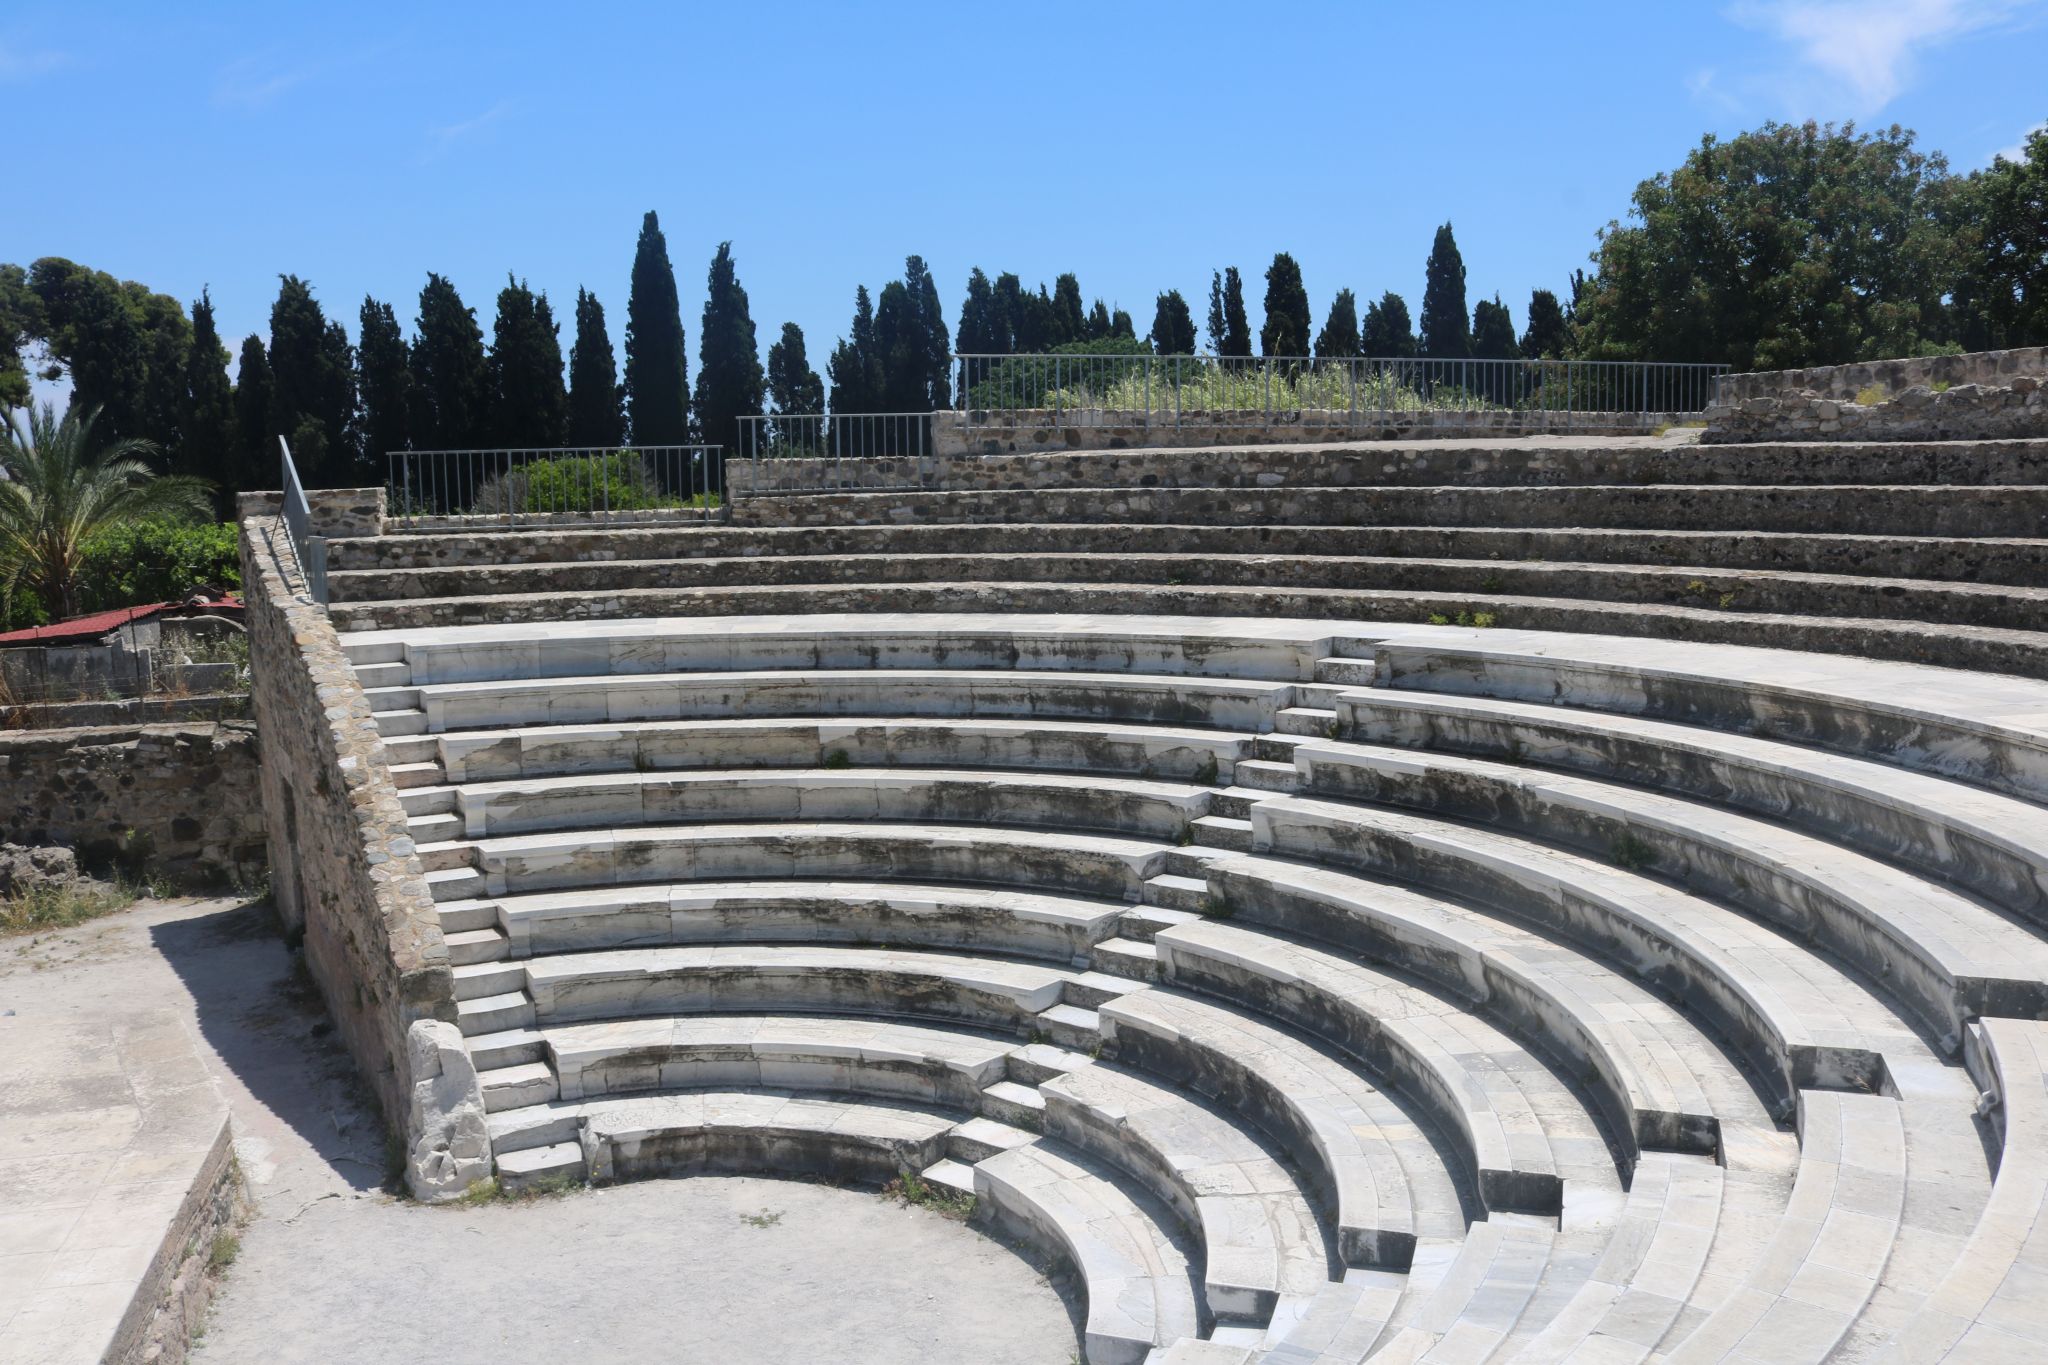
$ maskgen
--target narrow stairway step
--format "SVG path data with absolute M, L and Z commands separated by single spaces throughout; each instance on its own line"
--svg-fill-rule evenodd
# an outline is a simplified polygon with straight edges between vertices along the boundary
M 510 1193 L 516 1193 L 544 1180 L 582 1180 L 585 1175 L 583 1154 L 579 1144 L 572 1141 L 501 1153 L 495 1158 L 500 1187 Z
M 1335 736 L 1338 719 L 1336 711 L 1310 707 L 1283 707 L 1275 714 L 1275 731 L 1290 736 L 1313 738 L 1329 738 Z
M 558 1097 L 557 1079 L 551 1067 L 546 1062 L 532 1061 L 479 1072 L 478 1077 L 487 1113 L 547 1102 Z
M 1153 906 L 1146 906 L 1124 912 L 1118 923 L 1119 937 L 1127 941 L 1150 943 L 1157 933 L 1201 917 L 1199 912 Z
M 1038 1014 L 1039 1026 L 1055 1045 L 1087 1053 L 1100 1045 L 1099 1016 L 1095 1010 L 1068 1004 L 1060 1004 Z
M 1158 954 L 1154 944 L 1121 939 L 1110 939 L 1097 944 L 1092 951 L 1091 964 L 1098 972 L 1140 982 L 1151 982 L 1158 977 Z
M 437 785 L 443 781 L 442 769 L 437 762 L 404 762 L 392 764 L 389 770 L 395 786 L 402 790 Z
M 1233 784 L 1258 790 L 1288 793 L 1297 790 L 1300 784 L 1300 774 L 1293 763 L 1265 760 L 1240 760 L 1233 769 Z
M 1198 845 L 1248 853 L 1253 848 L 1253 825 L 1250 820 L 1218 816 L 1201 816 L 1190 822 L 1194 841 Z
M 973 1170 L 971 1166 L 949 1158 L 939 1161 L 925 1168 L 920 1174 L 924 1181 L 943 1190 L 972 1197 L 975 1192 Z
M 948 1133 L 946 1147 L 949 1158 L 971 1166 L 998 1153 L 1027 1145 L 1040 1139 L 1037 1133 L 989 1118 L 978 1116 L 962 1123 Z
M 1007 1125 L 1040 1133 L 1043 1128 L 1044 1098 L 1036 1088 L 1011 1081 L 1001 1081 L 983 1090 L 982 1115 Z
M 1163 874 L 1149 878 L 1144 884 L 1143 892 L 1145 905 L 1199 914 L 1206 901 L 1208 886 L 1206 880 L 1173 874 Z
M 495 928 L 448 931 L 446 917 L 443 916 L 444 936 L 448 948 L 451 965 L 462 966 L 501 960 L 507 956 L 508 942 L 504 935 Z

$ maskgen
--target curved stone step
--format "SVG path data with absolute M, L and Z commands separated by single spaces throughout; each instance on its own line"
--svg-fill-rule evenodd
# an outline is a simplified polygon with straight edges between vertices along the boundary
M 619 1020 L 543 1027 L 540 1031 L 559 1084 L 559 1098 L 566 1101 L 638 1091 L 739 1088 L 846 1093 L 973 1112 L 984 1088 L 1006 1077 L 1006 1060 L 1019 1043 L 960 1031 L 877 1019 L 723 1014 Z
M 1664 789 L 1761 815 L 1949 879 L 2017 914 L 2048 920 L 2048 833 L 2041 808 L 2034 804 L 1929 773 L 1776 740 L 1636 716 L 1490 698 L 1373 689 L 1349 693 L 1335 703 L 1344 737 L 1369 744 L 1450 751 L 1576 772 Z
M 1746 1356 L 1790 1365 L 1827 1360 L 1876 1289 L 1899 1231 L 1906 1184 L 1906 1141 L 1898 1102 L 1882 1097 L 1807 1090 L 1800 1092 L 1798 1122 L 1802 1152 L 1789 1210 L 1779 1222 L 1766 1253 L 1739 1289 L 1718 1309 L 1666 1346 L 1659 1358 L 1674 1365 L 1698 1365 Z
M 1404 1176 L 1397 1143 L 1414 1152 L 1428 1145 L 1394 1103 L 1354 1071 L 1295 1036 L 1227 1007 L 1171 991 L 1147 990 L 1120 997 L 1099 1007 L 1106 1056 L 1191 1089 L 1270 1133 L 1311 1180 L 1334 1231 L 1339 1259 L 1347 1266 L 1405 1270 L 1413 1258 L 1418 1232 L 1415 1193 Z M 1458 1208 L 1433 1210 L 1437 1218 L 1457 1218 Z
M 578 1102 L 571 1106 L 593 1182 L 707 1173 L 762 1174 L 784 1177 L 808 1175 L 839 1181 L 885 1182 L 907 1171 L 918 1172 L 943 1158 L 946 1137 L 957 1119 L 903 1104 L 760 1090 L 723 1089 Z
M 620 828 L 704 820 L 843 821 L 923 821 L 1117 832 L 1175 843 L 1188 841 L 1191 823 L 1211 811 L 1214 790 L 1140 778 L 946 769 L 819 769 L 577 774 L 470 783 L 452 788 L 457 838 L 478 839 L 537 831 Z
M 657 881 L 809 878 L 897 878 L 1019 885 L 1138 902 L 1145 881 L 1163 870 L 1167 845 L 1101 835 L 913 824 L 764 822 L 755 824 L 654 827 L 614 833 L 600 831 L 521 836 L 452 845 L 461 866 L 475 869 L 483 888 L 450 882 L 442 899 Z
M 1765 918 L 1853 963 L 1916 1009 L 1943 1037 L 1946 1051 L 1959 1047 L 1963 1021 L 1984 1013 L 2027 1017 L 2048 1011 L 2048 942 L 1981 903 L 1912 872 L 1777 824 L 1706 804 L 1592 779 L 1482 760 L 1363 745 L 1305 744 L 1295 754 L 1311 794 L 1366 799 L 1521 831 L 1546 842 L 1565 844 L 1678 883 Z
M 623 723 L 700 718 L 875 717 L 1058 718 L 1209 727 L 1254 732 L 1272 730 L 1274 712 L 1293 703 L 1294 685 L 1245 679 L 1056 671 L 888 668 L 863 669 L 601 674 L 551 678 L 522 675 L 476 682 L 418 683 L 366 691 L 382 730 L 385 716 L 420 710 L 428 733 L 534 725 Z
M 1719 1151 L 1721 1122 L 1700 1078 L 1705 1071 L 1732 1071 L 1713 1043 L 1676 1009 L 1605 964 L 1521 929 L 1416 891 L 1330 869 L 1254 855 L 1210 858 L 1204 868 L 1211 889 L 1234 923 L 1259 925 L 1345 947 L 1483 1001 L 1528 1040 L 1569 1062 L 1606 1106 L 1615 1134 L 1629 1147 L 1711 1153 Z
M 1217 1319 L 1267 1325 L 1284 1302 L 1297 1313 L 1330 1277 L 1322 1233 L 1308 1202 L 1290 1174 L 1247 1134 L 1219 1114 L 1147 1079 L 1091 1065 L 1041 1083 L 1047 1134 L 1130 1173 L 1175 1210 L 1202 1243 L 1204 1302 Z
M 1261 851 L 1387 876 L 1459 899 L 1490 905 L 1609 956 L 1716 1025 L 1757 1065 L 1782 1109 L 1799 1088 L 1881 1089 L 1887 1070 L 1877 1036 L 1908 1031 L 1894 1013 L 1885 1012 L 1883 1030 L 1873 1031 L 1867 1014 L 1848 1012 L 1868 1000 L 1868 994 L 1808 950 L 1703 898 L 1572 853 L 1505 835 L 1375 808 L 1281 798 L 1254 809 Z
M 445 926 L 449 915 L 481 910 L 490 915 L 502 956 L 517 958 L 576 951 L 700 942 L 780 941 L 881 943 L 1043 957 L 1062 962 L 1084 961 L 1094 944 L 1118 935 L 1128 902 L 1053 895 L 1020 889 L 870 880 L 747 880 L 662 883 L 511 895 L 487 901 L 445 902 L 440 906 Z
M 1382 687 L 1557 704 L 1730 730 L 1807 744 L 1962 780 L 2029 800 L 2048 800 L 2048 702 L 2038 681 L 1962 673 L 1956 654 L 1941 671 L 1877 661 L 1806 661 L 1782 654 L 1669 641 L 1602 642 L 1524 639 L 1482 644 L 1389 643 L 1372 649 L 1373 680 Z
M 1188 1259 L 1153 1211 L 1156 1205 L 1126 1187 L 1126 1181 L 1077 1152 L 1043 1141 L 1000 1153 L 974 1165 L 975 1221 L 1057 1257 L 1073 1268 L 1087 1298 L 1083 1342 L 1086 1365 L 1142 1365 L 1153 1348 L 1196 1335 L 1200 1323 Z
M 1209 782 L 1228 779 L 1235 762 L 1249 757 L 1253 740 L 1212 730 L 1033 717 L 1020 720 L 924 717 L 832 721 L 768 718 L 636 722 L 619 725 L 541 725 L 494 731 L 456 731 L 434 736 L 436 782 L 496 781 L 572 773 L 766 767 L 813 768 L 826 766 L 996 768 L 1085 771 Z
M 1556 1215 L 1561 1208 L 1564 1180 L 1541 1119 L 1516 1078 L 1542 1069 L 1524 1050 L 1459 1006 L 1388 975 L 1317 949 L 1217 922 L 1199 922 L 1164 930 L 1156 938 L 1164 984 L 1210 995 L 1272 1017 L 1343 1049 L 1397 1085 L 1460 1143 L 1487 1209 Z
M 600 951 L 531 959 L 517 964 L 538 1025 L 667 1014 L 801 1012 L 887 1015 L 902 1013 L 1018 1033 L 1027 1032 L 1036 1016 L 1062 1002 L 1074 974 L 1034 963 L 931 952 L 799 945 L 690 945 L 677 947 Z
M 2038 1292 L 2039 1277 L 2048 1270 L 2048 1023 L 1987 1017 L 1972 1024 L 1971 1060 L 2000 1131 L 2000 1159 L 1990 1198 L 1954 1265 L 1876 1359 L 1891 1365 L 1933 1360 L 1973 1361 L 2022 1360 L 2038 1353 L 2048 1336 L 2048 1309 Z
M 1524 1215 L 1506 1214 L 1473 1223 L 1463 1242 L 1439 1249 L 1447 1263 L 1431 1269 L 1433 1279 L 1400 1310 L 1400 1319 L 1384 1334 L 1368 1359 L 1383 1365 L 1429 1360 L 1440 1345 L 1442 1360 L 1483 1360 L 1513 1333 L 1534 1298 L 1556 1252 L 1558 1232 L 1552 1222 Z

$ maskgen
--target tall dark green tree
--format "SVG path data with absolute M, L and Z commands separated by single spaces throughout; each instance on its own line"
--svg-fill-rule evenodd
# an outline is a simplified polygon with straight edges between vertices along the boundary
M 329 322 L 306 280 L 284 274 L 271 313 L 270 366 L 273 384 L 270 412 L 272 432 L 288 438 L 300 477 L 313 487 L 349 486 L 360 474 L 351 440 L 355 417 L 354 356 L 340 323 Z
M 1420 354 L 1433 358 L 1465 358 L 1471 354 L 1470 317 L 1466 301 L 1466 271 L 1449 222 L 1437 229 L 1426 266 L 1426 282 L 1420 325 Z
M 1129 312 L 1118 307 L 1112 310 L 1110 321 L 1109 336 L 1113 338 L 1133 341 L 1137 340 L 1133 320 Z
M 0 263 L 0 409 L 28 406 L 31 400 L 31 389 L 24 352 L 27 345 L 43 331 L 40 304 L 29 288 L 27 269 L 18 265 Z
M 1474 358 L 1501 360 L 1519 358 L 1520 352 L 1509 311 L 1497 296 L 1491 300 L 1482 300 L 1475 306 L 1471 337 L 1471 354 Z
M 765 405 L 764 375 L 747 293 L 737 279 L 729 241 L 720 243 L 709 268 L 700 335 L 700 360 L 694 408 L 704 442 L 720 446 L 728 455 L 743 448 L 740 417 L 761 413 Z
M 1315 355 L 1319 358 L 1351 357 L 1360 354 L 1360 325 L 1357 313 L 1355 295 L 1350 288 L 1339 289 L 1332 303 L 1326 321 L 1315 340 Z
M 1283 252 L 1276 254 L 1266 273 L 1265 314 L 1260 336 L 1261 354 L 1268 356 L 1306 357 L 1309 353 L 1311 320 L 1309 304 L 1299 267 L 1290 254 Z
M 420 295 L 411 360 L 411 432 L 416 448 L 429 450 L 476 448 L 490 444 L 490 371 L 474 310 L 465 305 L 451 280 L 430 272 Z
M 1085 321 L 1083 339 L 1091 341 L 1101 340 L 1111 336 L 1112 324 L 1109 310 L 1104 301 L 1098 298 L 1094 301 Z
M 1951 197 L 1957 203 L 1959 263 L 1956 336 L 1968 349 L 2048 346 L 2048 123 L 2030 131 L 2019 159 L 1998 156 L 1989 168 L 1973 172 Z
M 1192 355 L 1197 344 L 1193 319 L 1187 302 L 1178 290 L 1169 290 L 1157 296 L 1150 339 L 1155 351 L 1160 354 Z M 1220 295 L 1217 304 L 1220 312 Z
M 1042 354 L 1061 343 L 1057 307 L 1042 283 L 1035 293 L 1020 293 L 1014 339 L 1014 352 L 1021 354 Z
M 159 385 L 151 381 L 150 364 L 159 348 L 150 343 L 130 290 L 112 276 L 57 257 L 45 257 L 31 264 L 26 279 L 41 330 L 40 335 L 52 360 L 48 378 L 69 378 L 73 402 L 84 411 L 99 410 L 96 430 L 109 439 L 143 438 L 165 445 L 175 440 L 175 430 L 164 430 L 163 414 L 151 411 Z M 173 377 L 181 387 L 185 369 L 181 360 Z M 147 293 L 137 284 L 132 291 Z
M 1024 344 L 1027 325 L 1028 297 L 1017 274 L 1007 272 L 997 277 L 993 289 L 995 304 L 996 332 L 1002 343 L 995 350 L 1005 354 L 1029 351 L 1033 348 Z
M 616 447 L 624 443 L 626 428 L 622 389 L 619 383 L 615 359 L 602 307 L 596 296 L 579 287 L 575 315 L 575 332 L 569 362 L 569 444 L 587 447 Z
M 391 305 L 366 296 L 360 309 L 357 354 L 357 384 L 359 444 L 373 478 L 383 475 L 388 468 L 388 454 L 409 447 L 412 400 L 409 351 Z
M 1051 344 L 1058 345 L 1086 339 L 1086 321 L 1077 277 L 1071 273 L 1064 273 L 1056 278 L 1052 299 L 1053 308 Z
M 203 289 L 201 298 L 192 307 L 192 340 L 188 353 L 183 413 L 179 422 L 181 441 L 176 472 L 208 479 L 216 488 L 216 506 L 223 511 L 232 510 L 238 464 L 235 440 L 233 389 L 226 370 L 230 357 L 218 334 L 210 291 Z
M 1224 271 L 1222 294 L 1223 333 L 1216 352 L 1221 356 L 1248 357 L 1252 354 L 1251 337 L 1243 296 L 1242 278 L 1234 266 Z
M 1531 358 L 1561 358 L 1568 353 L 1570 346 L 1570 330 L 1558 297 L 1553 291 L 1539 288 L 1532 291 L 1527 317 L 1527 327 L 1520 344 L 1523 354 Z
M 648 445 L 677 445 L 687 442 L 689 430 L 689 392 L 685 338 L 674 274 L 664 236 L 654 210 L 645 213 L 633 263 L 625 344 L 625 394 L 633 441 Z
M 1206 330 L 1210 351 L 1219 355 L 1223 353 L 1225 333 L 1225 320 L 1223 290 L 1223 280 L 1221 271 L 1213 271 L 1206 316 Z
M 958 324 L 956 350 L 963 355 L 991 355 L 1007 353 L 1009 329 L 995 289 L 984 272 L 977 267 L 971 271 L 966 298 L 963 303 Z M 1014 284 L 1016 276 L 1004 276 Z
M 857 287 L 855 311 L 849 336 L 839 341 L 828 361 L 831 412 L 835 415 L 878 412 L 883 389 L 881 360 L 877 350 L 875 312 L 865 285 Z
M 232 479 L 237 488 L 267 488 L 280 486 L 281 466 L 271 418 L 272 378 L 267 353 L 261 337 L 252 333 L 244 339 L 240 351 L 233 397 L 236 457 Z
M 935 280 L 920 255 L 906 257 L 904 282 L 906 311 L 907 371 L 900 390 L 911 402 L 910 411 L 931 412 L 951 406 L 951 352 Z
M 568 406 L 558 328 L 545 294 L 535 295 L 524 281 L 508 276 L 507 286 L 499 293 L 489 356 L 492 398 L 492 422 L 497 444 L 507 447 L 557 447 L 566 443 Z
M 776 412 L 797 415 L 819 414 L 826 410 L 823 382 L 808 361 L 804 334 L 795 322 L 786 322 L 782 327 L 780 339 L 769 347 L 766 378 L 769 393 Z
M 1365 356 L 1380 359 L 1401 359 L 1416 356 L 1417 346 L 1408 307 L 1401 295 L 1388 291 L 1376 302 L 1369 304 L 1361 330 L 1361 349 Z

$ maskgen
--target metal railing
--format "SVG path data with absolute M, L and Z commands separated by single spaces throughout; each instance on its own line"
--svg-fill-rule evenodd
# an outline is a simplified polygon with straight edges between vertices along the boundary
M 1259 357 L 1038 354 L 956 356 L 956 392 L 966 428 L 1037 423 L 1062 426 L 1172 426 L 1186 424 L 1229 427 L 1314 426 L 1347 428 L 1426 426 L 1553 430 L 1640 425 L 1704 410 L 1726 365 L 1632 361 Z
M 409 528 L 482 523 L 509 526 L 671 521 L 692 515 L 708 521 L 719 515 L 726 501 L 724 449 L 716 445 L 647 445 L 615 447 L 487 448 L 388 451 L 388 503 L 390 517 Z
M 323 608 L 328 604 L 327 549 L 326 538 L 311 535 L 309 505 L 286 439 L 280 435 L 283 518 L 288 539 L 312 600 Z
M 835 489 L 893 491 L 934 486 L 937 470 L 932 454 L 930 413 L 837 413 L 829 414 L 763 414 L 740 417 L 741 460 L 728 476 L 735 496 Z

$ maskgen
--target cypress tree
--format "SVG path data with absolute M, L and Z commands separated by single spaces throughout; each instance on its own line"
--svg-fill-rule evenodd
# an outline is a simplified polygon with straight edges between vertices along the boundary
M 218 489 L 217 504 L 225 510 L 232 508 L 233 494 L 240 489 L 237 480 L 239 460 L 235 442 L 233 392 L 227 372 L 229 354 L 219 338 L 209 290 L 202 289 L 202 297 L 192 306 L 192 341 L 188 353 L 183 410 L 179 424 L 181 439 L 177 472 L 196 475 L 213 481 Z
M 1209 296 L 1206 320 L 1208 343 L 1213 353 L 1220 355 L 1224 353 L 1225 335 L 1225 322 L 1222 275 L 1220 271 L 1212 271 L 1212 281 Z
M 183 464 L 181 421 L 186 405 L 188 363 L 192 341 L 192 327 L 179 300 L 131 282 L 124 282 L 120 289 L 139 325 L 144 367 L 144 385 L 139 397 L 141 433 L 157 441 L 169 456 L 172 469 Z
M 1303 357 L 1308 356 L 1311 321 L 1309 303 L 1298 265 L 1288 252 L 1277 253 L 1266 274 L 1265 315 L 1260 338 L 1262 354 L 1268 356 Z
M 409 447 L 412 399 L 408 349 L 391 305 L 366 296 L 360 310 L 357 355 L 358 428 L 360 446 L 373 477 L 388 468 L 387 454 Z
M 575 316 L 575 332 L 569 363 L 569 444 L 588 447 L 617 447 L 625 441 L 625 418 L 622 389 L 619 384 L 613 348 L 608 335 L 603 309 L 596 296 L 579 287 Z
M 1514 359 L 1520 356 L 1510 314 L 1497 296 L 1491 300 L 1482 300 L 1475 306 L 1470 352 L 1475 359 Z
M 633 441 L 648 445 L 678 445 L 688 441 L 689 395 L 685 338 L 672 266 L 656 213 L 650 209 L 644 216 L 634 259 L 625 343 L 625 394 Z
M 278 449 L 272 432 L 271 405 L 273 384 L 266 349 L 261 338 L 251 333 L 242 343 L 233 398 L 236 451 L 232 481 L 236 487 L 267 488 L 278 484 L 281 475 Z
M 936 283 L 922 258 L 914 254 L 906 258 L 904 286 L 910 310 L 910 322 L 913 351 L 911 390 L 918 394 L 912 410 L 926 413 L 951 407 L 951 354 Z
M 920 406 L 920 339 L 917 335 L 913 307 L 908 289 L 902 281 L 890 281 L 881 291 L 876 303 L 874 318 L 874 347 L 880 369 L 880 388 L 876 410 L 886 412 L 916 411 Z
M 999 353 L 1010 354 L 1027 350 L 1021 340 L 1026 324 L 1027 302 L 1019 277 L 1013 273 L 1004 273 L 997 278 L 994 285 L 995 306 L 993 336 L 999 343 L 994 349 Z
M 1195 329 L 1187 302 L 1177 290 L 1169 290 L 1157 296 L 1150 339 L 1156 353 L 1163 355 L 1192 355 L 1196 347 Z M 1220 293 L 1215 306 L 1220 312 Z
M 1051 342 L 1055 345 L 1086 339 L 1086 323 L 1077 277 L 1071 273 L 1064 273 L 1057 277 L 1052 298 L 1053 309 Z
M 1136 341 L 1133 319 L 1129 313 L 1119 307 L 1113 310 L 1111 318 L 1109 335 L 1113 338 Z
M 721 242 L 709 267 L 700 334 L 700 362 L 694 406 L 704 442 L 720 446 L 728 456 L 741 448 L 740 417 L 764 411 L 764 376 L 746 291 L 737 279 L 729 242 Z
M 1357 315 L 1355 296 L 1350 288 L 1339 289 L 1331 306 L 1325 323 L 1315 339 L 1315 355 L 1320 358 L 1352 357 L 1360 354 L 1360 323 Z
M 780 339 L 769 347 L 766 377 L 767 387 L 776 412 L 795 415 L 821 414 L 826 410 L 823 384 L 817 372 L 809 366 L 804 335 L 796 322 L 786 322 L 782 327 Z
M 876 329 L 874 312 L 869 294 L 864 285 L 857 287 L 855 312 L 849 337 L 840 340 L 828 362 L 828 372 L 831 384 L 830 409 L 835 414 L 876 412 L 882 386 L 880 363 L 876 350 Z
M 1426 267 L 1426 284 L 1420 324 L 1421 355 L 1432 358 L 1465 358 L 1471 354 L 1470 317 L 1466 304 L 1466 271 L 1449 222 L 1437 229 Z
M 1377 359 L 1404 359 L 1416 356 L 1416 345 L 1408 306 L 1400 295 L 1387 291 L 1378 302 L 1370 303 L 1361 330 L 1361 349 L 1365 356 Z
M 1084 339 L 1091 341 L 1106 339 L 1112 332 L 1112 324 L 1108 308 L 1104 302 L 1098 298 L 1093 304 L 1086 319 Z
M 1236 267 L 1229 267 L 1224 271 L 1223 290 L 1223 341 L 1218 353 L 1225 356 L 1248 357 L 1252 354 L 1250 333 L 1243 297 L 1242 280 Z
M 1056 307 L 1042 283 L 1036 292 L 1020 295 L 1015 352 L 1021 354 L 1037 354 L 1047 352 L 1060 342 Z
M 474 310 L 466 306 L 451 281 L 431 272 L 420 295 L 411 360 L 413 409 L 410 423 L 413 440 L 420 449 L 457 449 L 483 447 L 490 439 L 489 410 L 490 372 Z
M 507 447 L 556 447 L 565 443 L 567 430 L 567 400 L 558 328 L 545 295 L 535 296 L 524 281 L 508 276 L 508 283 L 498 296 L 489 361 L 492 401 L 492 422 L 497 444 Z
M 1527 316 L 1528 326 L 1521 342 L 1522 353 L 1531 358 L 1562 358 L 1570 347 L 1570 334 L 1564 311 L 1556 294 L 1547 289 L 1534 289 L 1532 293 Z
M 1007 329 L 998 311 L 1000 306 L 995 289 L 983 271 L 977 267 L 971 271 L 966 299 L 963 303 L 958 326 L 956 350 L 963 355 L 1003 354 L 1007 349 Z M 1005 276 L 1013 282 L 1015 276 Z
M 342 481 L 357 476 L 355 453 L 350 444 L 355 409 L 353 352 L 339 323 L 329 323 L 305 280 L 285 274 L 271 313 L 270 367 L 273 386 L 270 405 L 271 430 L 289 439 L 296 467 L 309 486 L 351 486 Z

